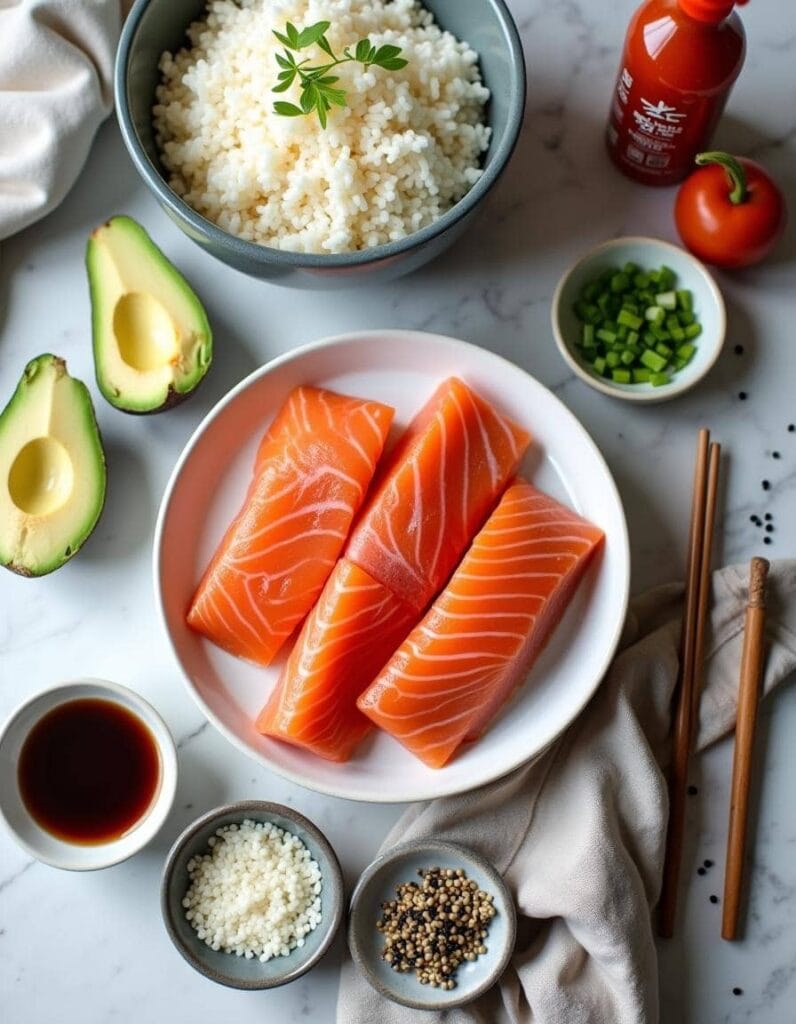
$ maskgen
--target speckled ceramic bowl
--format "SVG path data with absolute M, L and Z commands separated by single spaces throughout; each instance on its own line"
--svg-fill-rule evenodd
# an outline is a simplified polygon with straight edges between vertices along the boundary
M 425 1010 L 444 1010 L 470 1003 L 497 982 L 508 965 L 516 940 L 516 909 L 512 898 L 502 878 L 491 864 L 474 851 L 452 843 L 429 840 L 402 844 L 375 860 L 360 877 L 351 898 L 348 932 L 349 947 L 355 962 L 370 984 L 388 999 L 409 1007 Z M 462 963 L 457 972 L 455 989 L 443 990 L 420 984 L 413 973 L 397 973 L 381 957 L 384 942 L 376 927 L 383 902 L 395 898 L 397 884 L 418 880 L 418 870 L 432 867 L 463 868 L 469 878 L 475 880 L 481 889 L 492 894 L 497 913 L 491 922 L 486 940 L 487 952 L 471 962 Z
M 609 396 L 627 401 L 652 403 L 664 401 L 685 393 L 705 377 L 717 360 L 724 343 L 726 332 L 726 315 L 724 302 L 719 288 L 709 270 L 687 251 L 669 242 L 645 236 L 629 236 L 609 240 L 588 251 L 561 276 L 552 301 L 551 318 L 553 334 L 561 355 L 577 376 L 591 387 Z M 621 267 L 630 260 L 646 270 L 667 265 L 677 274 L 677 288 L 690 289 L 693 295 L 694 309 L 703 330 L 695 342 L 696 351 L 690 363 L 674 375 L 669 383 L 658 387 L 648 384 L 620 384 L 598 375 L 581 357 L 576 344 L 583 328 L 572 308 L 582 288 L 608 267 Z
M 492 129 L 492 140 L 484 161 L 484 173 L 462 200 L 431 225 L 399 241 L 354 253 L 335 255 L 293 254 L 242 240 L 222 230 L 189 207 L 166 185 L 153 138 L 151 119 L 160 56 L 164 50 L 173 51 L 185 44 L 185 28 L 202 14 L 206 0 L 137 0 L 126 20 L 118 50 L 115 77 L 116 110 L 126 146 L 139 173 L 165 211 L 190 238 L 220 260 L 248 274 L 288 285 L 310 288 L 331 288 L 358 285 L 363 281 L 391 280 L 418 268 L 450 246 L 460 236 L 503 171 L 515 147 L 522 123 L 525 100 L 525 65 L 519 35 L 504 0 L 423 0 L 440 25 L 471 45 L 479 53 L 483 77 L 492 94 L 486 117 Z
M 176 948 L 194 969 L 217 983 L 244 990 L 257 990 L 277 987 L 296 980 L 319 962 L 329 948 L 341 923 L 343 910 L 343 880 L 336 854 L 326 838 L 316 826 L 301 814 L 284 805 L 261 801 L 242 801 L 214 809 L 197 819 L 176 840 L 167 858 L 161 884 L 161 908 L 166 928 Z M 186 919 L 182 902 L 189 885 L 187 864 L 194 855 L 208 851 L 208 841 L 219 827 L 240 823 L 245 819 L 272 823 L 294 834 L 304 843 L 319 866 L 322 875 L 321 922 L 306 938 L 304 946 L 293 950 L 288 956 L 274 958 L 264 963 L 255 958 L 249 960 L 232 954 L 213 950 L 202 941 Z

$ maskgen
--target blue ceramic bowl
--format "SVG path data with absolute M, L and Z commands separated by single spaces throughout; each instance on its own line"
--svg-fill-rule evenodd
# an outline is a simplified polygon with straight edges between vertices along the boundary
M 155 148 L 151 120 L 155 89 L 159 80 L 158 63 L 163 50 L 173 51 L 185 44 L 185 29 L 205 11 L 205 0 L 137 0 L 125 23 L 117 54 L 115 73 L 116 109 L 124 141 L 139 173 L 166 212 L 190 238 L 220 260 L 249 275 L 296 287 L 329 288 L 359 285 L 363 280 L 386 281 L 413 271 L 444 251 L 461 235 L 506 166 L 516 143 L 522 123 L 525 99 L 525 73 L 523 53 L 517 29 L 503 0 L 423 0 L 439 24 L 470 44 L 479 53 L 483 78 L 492 95 L 486 114 L 493 134 L 484 162 L 484 173 L 463 199 L 431 225 L 399 241 L 352 253 L 325 255 L 288 252 L 248 242 L 231 235 L 193 210 L 169 188 Z

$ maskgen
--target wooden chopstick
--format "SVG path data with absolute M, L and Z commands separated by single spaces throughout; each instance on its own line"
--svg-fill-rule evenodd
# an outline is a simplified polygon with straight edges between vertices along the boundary
M 714 530 L 717 504 L 721 449 L 719 442 L 711 442 L 709 449 L 709 461 L 707 477 L 705 518 L 703 536 L 703 548 L 700 571 L 699 593 L 694 655 L 691 724 L 692 733 L 689 739 L 689 751 L 698 732 L 699 708 L 702 689 L 702 674 L 704 655 L 705 630 L 711 587 L 711 572 Z
M 756 556 L 751 560 L 748 602 L 746 613 L 738 698 L 724 894 L 721 936 L 727 940 L 734 940 L 737 936 L 740 913 L 753 752 L 763 666 L 765 614 L 765 587 L 769 564 L 767 560 Z
M 699 430 L 692 499 L 686 592 L 681 643 L 680 669 L 676 690 L 676 705 L 674 721 L 672 756 L 669 778 L 669 798 L 670 804 L 658 929 L 662 938 L 673 935 L 684 830 L 688 763 L 693 726 L 695 651 L 700 607 L 699 593 L 702 567 L 706 513 L 709 431 L 703 428 Z

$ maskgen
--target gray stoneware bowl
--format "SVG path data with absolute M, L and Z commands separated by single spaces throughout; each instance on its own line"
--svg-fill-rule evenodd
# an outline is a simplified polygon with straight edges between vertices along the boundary
M 365 281 L 388 281 L 419 268 L 449 247 L 465 230 L 505 167 L 515 147 L 522 123 L 525 100 L 525 66 L 518 31 L 503 0 L 423 0 L 440 25 L 471 44 L 480 55 L 483 79 L 493 95 L 486 112 L 493 136 L 484 161 L 484 173 L 462 200 L 431 225 L 399 241 L 353 253 L 330 255 L 293 253 L 248 242 L 231 235 L 194 211 L 167 186 L 154 143 L 151 120 L 160 54 L 165 50 L 173 51 L 185 44 L 185 29 L 204 12 L 206 0 L 137 0 L 126 20 L 118 48 L 115 72 L 116 110 L 125 144 L 140 175 L 165 211 L 190 238 L 221 261 L 249 275 L 296 287 L 315 288 L 351 287 Z
M 505 971 L 513 952 L 516 938 L 516 911 L 513 899 L 501 877 L 493 866 L 479 854 L 459 845 L 440 841 L 422 840 L 401 844 L 375 860 L 362 874 L 352 894 L 349 914 L 348 943 L 355 962 L 370 984 L 386 998 L 406 1006 L 423 1010 L 444 1010 L 470 1003 L 496 983 Z M 383 940 L 376 927 L 383 902 L 395 898 L 397 884 L 409 881 L 419 881 L 418 870 L 432 867 L 463 868 L 469 878 L 475 880 L 481 889 L 492 894 L 497 913 L 490 924 L 485 953 L 472 962 L 465 962 L 458 969 L 455 989 L 443 990 L 420 984 L 413 973 L 397 973 L 382 958 Z
M 161 908 L 167 931 L 177 949 L 193 968 L 215 982 L 234 988 L 252 990 L 274 988 L 296 980 L 317 964 L 327 951 L 339 928 L 343 913 L 343 878 L 335 852 L 321 831 L 302 815 L 284 805 L 261 801 L 241 801 L 211 810 L 191 824 L 176 840 L 167 858 L 161 884 Z M 304 843 L 319 866 L 322 875 L 321 922 L 306 938 L 304 947 L 293 949 L 288 956 L 274 958 L 264 963 L 255 958 L 248 960 L 230 953 L 213 950 L 199 939 L 185 916 L 182 901 L 189 884 L 187 865 L 192 856 L 206 851 L 208 841 L 219 827 L 240 823 L 245 819 L 273 823 L 297 836 Z

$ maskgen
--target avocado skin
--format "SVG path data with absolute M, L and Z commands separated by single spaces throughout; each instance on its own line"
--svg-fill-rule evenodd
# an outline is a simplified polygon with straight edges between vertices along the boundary
M 108 402 L 118 410 L 131 416 L 140 417 L 147 417 L 167 411 L 180 405 L 195 394 L 207 376 L 207 371 L 192 389 L 180 394 L 170 387 L 165 401 L 157 407 L 149 409 L 135 409 L 125 408 L 116 404 L 118 400 L 115 396 L 109 394 L 98 384 L 99 389 Z
M 49 353 L 43 353 L 28 362 L 10 400 L 0 413 L 0 442 L 2 438 L 1 428 L 6 416 L 12 415 L 15 407 L 24 403 L 27 396 L 27 391 L 35 377 L 44 368 L 51 365 L 59 376 L 68 376 L 77 389 L 87 418 L 86 428 L 95 440 L 94 450 L 101 486 L 97 507 L 88 524 L 78 531 L 77 540 L 69 543 L 64 553 L 36 571 L 27 566 L 12 562 L 0 562 L 0 566 L 23 578 L 38 578 L 48 575 L 60 568 L 75 556 L 97 526 L 105 506 L 107 490 L 107 466 L 103 442 L 92 400 L 87 387 L 82 381 L 69 375 L 66 362 L 63 358 Z
M 96 383 L 101 394 L 114 408 L 131 415 L 141 416 L 164 412 L 179 405 L 195 392 L 206 376 L 212 364 L 213 354 L 212 330 L 204 307 L 187 280 L 156 244 L 142 225 L 129 216 L 119 214 L 111 217 L 92 232 L 88 240 L 85 257 L 92 311 L 92 333 Z M 109 231 L 125 231 L 135 240 L 143 257 L 149 256 L 157 265 L 158 270 L 174 286 L 190 297 L 197 319 L 206 338 L 205 347 L 208 353 L 206 362 L 196 375 L 195 384 L 184 391 L 179 391 L 170 385 L 164 399 L 147 407 L 132 407 L 124 392 L 110 386 L 101 369 L 104 325 L 100 309 L 100 295 L 101 283 L 98 270 L 94 267 L 94 248 L 101 233 Z

